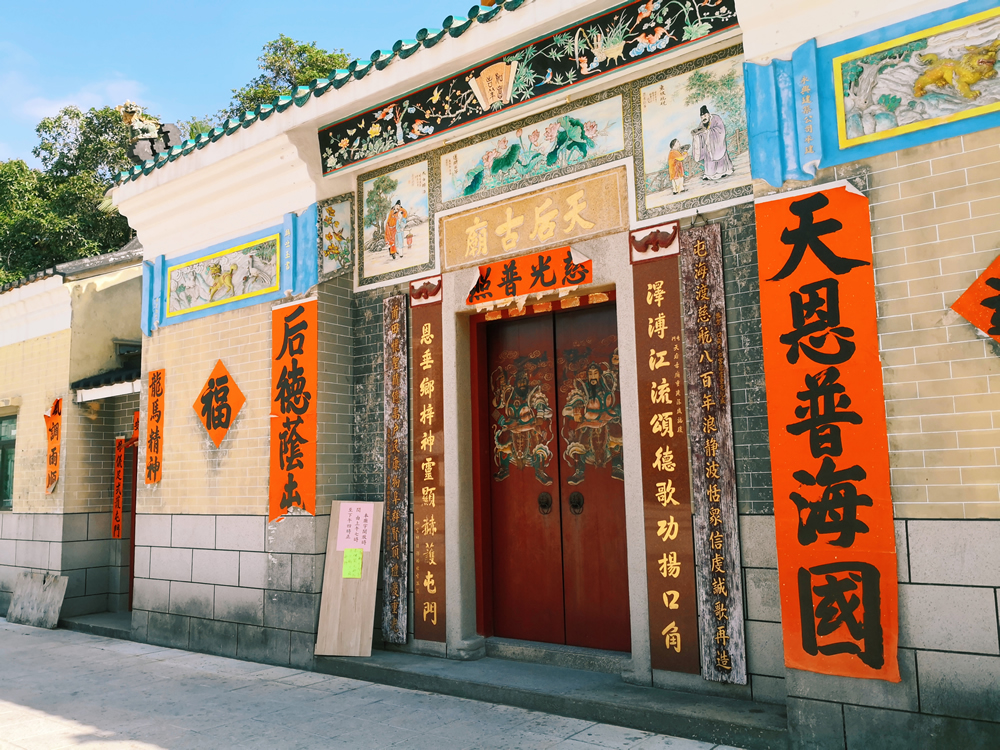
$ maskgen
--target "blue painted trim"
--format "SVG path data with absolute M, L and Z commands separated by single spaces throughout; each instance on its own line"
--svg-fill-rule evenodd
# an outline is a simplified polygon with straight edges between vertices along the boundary
M 165 256 L 161 255 L 154 260 L 153 285 L 151 320 L 151 331 L 163 325 L 163 317 L 165 313 L 165 307 L 162 303 L 163 295 L 163 280 L 165 279 L 166 261 Z
M 295 225 L 294 214 L 286 214 L 281 228 L 282 236 L 280 289 L 285 295 L 294 294 L 296 290 L 295 275 Z
M 146 337 L 150 336 L 152 328 L 152 309 L 151 302 L 153 291 L 153 281 L 154 277 L 153 268 L 153 263 L 150 261 L 142 261 L 142 285 L 141 308 L 140 327 L 142 332 Z
M 297 293 L 305 293 L 312 287 L 318 284 L 318 259 L 319 255 L 317 223 L 318 219 L 318 205 L 314 203 L 296 217 L 296 242 L 295 246 L 296 262 L 296 277 L 299 282 Z
M 815 38 L 802 45 L 793 52 L 791 64 L 792 72 L 792 97 L 796 120 L 796 152 L 798 171 L 809 176 L 804 179 L 811 179 L 815 177 L 823 157 L 822 132 L 822 116 L 823 108 L 818 94 L 820 82 L 817 63 L 817 47 Z M 810 107 L 812 111 L 807 111 L 806 106 Z
M 824 114 L 822 141 L 824 156 L 821 166 L 826 167 L 869 158 L 883 154 L 1000 126 L 1000 112 L 989 113 L 881 140 L 841 149 L 838 136 L 833 64 L 834 58 L 948 22 L 995 8 L 997 0 L 969 0 L 952 7 L 933 12 L 818 49 L 817 60 L 821 77 L 821 94 L 820 105 Z

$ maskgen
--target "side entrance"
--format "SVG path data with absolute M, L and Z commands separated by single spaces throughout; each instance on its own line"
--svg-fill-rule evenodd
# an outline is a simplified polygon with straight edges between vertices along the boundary
M 546 313 L 486 323 L 479 369 L 481 435 L 479 456 L 481 519 L 481 562 L 490 575 L 478 594 L 491 600 L 479 611 L 491 614 L 483 629 L 501 637 L 621 651 L 631 651 L 625 527 L 621 410 L 619 388 L 616 310 L 612 302 L 561 313 Z

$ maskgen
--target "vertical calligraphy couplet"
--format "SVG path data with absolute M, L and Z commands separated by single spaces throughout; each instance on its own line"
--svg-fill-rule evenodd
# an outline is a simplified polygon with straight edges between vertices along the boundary
M 121 539 L 122 531 L 124 474 L 125 445 L 126 441 L 124 438 L 115 438 L 114 472 L 112 523 L 112 539 Z
M 275 307 L 272 311 L 272 372 L 270 424 L 269 522 L 278 519 L 295 507 L 300 511 L 315 515 L 316 503 L 316 462 L 318 367 L 318 303 L 316 298 Z
M 722 261 L 721 232 L 718 224 L 685 229 L 680 240 L 683 289 L 685 356 L 694 525 L 694 539 L 701 639 L 702 674 L 705 679 L 736 684 L 747 683 L 741 570 L 735 476 Z
M 414 297 L 412 301 L 411 319 L 413 335 L 411 349 L 414 390 L 412 422 L 414 426 L 412 440 L 414 523 L 414 583 L 415 597 L 414 632 L 417 639 L 445 642 L 445 520 L 443 398 L 442 304 L 438 303 L 421 303 Z
M 162 466 L 165 418 L 164 411 L 165 387 L 165 369 L 159 369 L 148 372 L 147 401 L 147 418 L 145 468 L 145 484 L 153 484 L 159 482 L 162 477 Z
M 698 674 L 699 668 L 697 615 L 689 471 L 685 414 L 685 389 L 681 354 L 682 340 L 678 256 L 661 252 L 633 265 L 633 272 L 641 461 L 652 668 Z
M 61 437 L 62 409 L 62 398 L 57 398 L 53 402 L 48 412 L 43 415 L 46 429 L 46 461 L 45 488 L 46 494 L 51 494 L 59 478 L 59 468 Z
M 876 321 L 876 309 L 868 200 L 847 182 L 777 196 L 756 203 L 762 326 L 785 658 L 788 667 L 827 674 L 898 681 L 897 573 L 883 388 Z
M 384 299 L 383 304 L 385 470 L 385 509 L 384 526 L 385 552 L 383 572 L 383 593 L 382 636 L 387 643 L 405 644 L 407 640 L 408 568 L 408 476 L 409 472 L 408 387 L 406 328 L 407 295 L 397 295 Z

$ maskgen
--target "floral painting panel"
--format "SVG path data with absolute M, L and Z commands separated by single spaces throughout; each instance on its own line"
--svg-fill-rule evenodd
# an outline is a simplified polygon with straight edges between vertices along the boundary
M 474 196 L 482 192 L 516 183 L 526 178 L 544 174 L 622 151 L 625 147 L 622 110 L 622 98 L 618 96 L 506 133 L 501 136 L 460 149 L 441 157 L 442 183 L 442 200 L 446 202 Z
M 321 245 L 321 256 L 320 277 L 326 277 L 339 271 L 353 267 L 354 251 L 353 196 L 347 196 L 341 200 L 334 199 L 319 205 L 319 226 Z
M 743 58 L 739 55 L 640 89 L 640 99 L 645 170 L 646 210 L 700 198 L 709 203 L 713 194 L 749 184 L 751 180 L 742 66 Z
M 367 285 L 373 278 L 389 275 L 396 277 L 407 270 L 426 265 L 430 260 L 428 180 L 428 163 L 424 161 L 386 173 L 362 183 L 363 248 L 359 271 L 359 286 Z
M 1000 38 L 1000 9 L 995 9 L 834 59 L 834 71 L 838 92 L 838 129 L 841 148 L 882 139 L 983 113 L 1000 110 L 1000 80 L 996 67 Z
M 279 273 L 280 235 L 277 234 L 217 253 L 202 259 L 171 267 L 168 272 L 167 317 L 173 316 L 220 305 L 275 291 L 279 288 Z

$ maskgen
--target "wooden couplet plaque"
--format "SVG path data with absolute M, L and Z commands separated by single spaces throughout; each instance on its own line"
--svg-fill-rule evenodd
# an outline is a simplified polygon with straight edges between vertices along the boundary
M 315 654 L 327 656 L 370 656 L 371 652 L 383 515 L 383 503 L 352 503 L 333 501 L 331 509 L 331 522 L 325 561 L 319 624 Z
M 701 651 L 702 676 L 709 680 L 739 684 L 747 683 L 742 586 L 730 396 L 721 237 L 719 224 L 684 229 L 680 239 L 683 292 L 685 355 L 694 534 Z
M 414 585 L 415 597 L 414 630 L 415 638 L 440 642 L 446 641 L 445 602 L 445 535 L 444 440 L 442 336 L 442 307 L 439 294 L 425 295 L 411 294 L 412 364 L 414 389 L 412 454 L 414 485 Z M 440 277 L 436 277 L 437 291 L 440 292 Z M 425 282 L 433 287 L 435 282 Z
M 318 358 L 318 300 L 314 298 L 277 307 L 272 310 L 272 322 L 270 446 L 269 521 L 280 519 L 292 506 L 314 515 L 316 506 Z
M 682 336 L 678 254 L 665 252 L 650 253 L 651 258 L 633 264 L 641 461 L 652 668 L 697 674 L 699 670 L 698 631 L 692 531 L 691 499 L 685 415 L 685 389 L 682 358 Z
M 868 199 L 845 181 L 823 187 L 772 196 L 756 204 L 762 326 L 785 662 L 788 667 L 827 674 L 898 682 L 897 572 L 882 373 L 879 352 Z
M 384 558 L 383 585 L 382 636 L 387 643 L 405 644 L 407 640 L 408 566 L 408 477 L 409 471 L 407 339 L 407 299 L 406 295 L 396 295 L 383 300 L 385 472 L 385 509 L 384 532 L 386 553 Z

